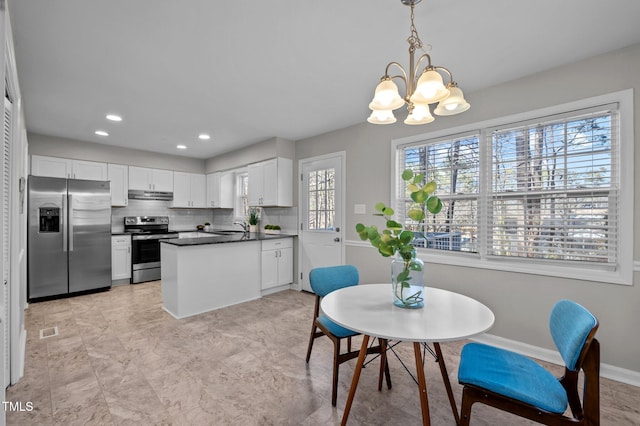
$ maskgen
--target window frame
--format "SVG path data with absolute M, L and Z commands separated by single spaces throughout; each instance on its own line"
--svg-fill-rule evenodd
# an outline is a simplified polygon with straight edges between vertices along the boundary
M 243 221 L 247 220 L 247 214 L 239 214 L 244 210 L 244 206 L 243 199 L 246 198 L 248 202 L 248 192 L 244 197 L 241 193 L 242 185 L 242 179 L 248 179 L 248 171 L 246 167 L 240 169 L 234 170 L 234 214 L 234 220 L 238 220 Z
M 399 188 L 398 151 L 406 146 L 423 142 L 457 138 L 459 134 L 480 133 L 479 157 L 480 166 L 480 193 L 478 217 L 478 252 L 474 253 L 417 248 L 418 254 L 423 261 L 444 264 L 583 280 L 628 285 L 633 285 L 634 169 L 634 131 L 633 88 L 603 95 L 484 121 L 413 136 L 391 140 L 390 189 L 390 199 L 394 204 L 400 199 Z M 618 211 L 617 265 L 613 267 L 606 264 L 581 262 L 577 265 L 566 264 L 551 260 L 514 258 L 488 255 L 486 245 L 488 240 L 487 211 L 490 192 L 483 188 L 490 188 L 491 169 L 492 165 L 490 143 L 487 146 L 487 136 L 490 142 L 490 131 L 497 127 L 508 126 L 548 116 L 570 113 L 578 110 L 605 105 L 618 102 L 619 141 L 612 156 L 617 163 L 620 181 Z

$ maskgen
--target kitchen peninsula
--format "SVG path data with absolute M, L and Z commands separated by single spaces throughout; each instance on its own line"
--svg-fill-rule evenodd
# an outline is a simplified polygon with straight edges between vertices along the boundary
M 292 236 L 284 234 L 273 235 L 258 233 L 229 232 L 203 237 L 162 240 L 161 249 L 162 292 L 163 308 L 175 318 L 183 318 L 240 303 L 260 298 L 266 288 L 275 286 L 273 284 L 265 285 L 265 279 L 271 270 L 270 264 L 284 258 L 283 251 L 292 259 Z M 285 265 L 291 270 L 290 279 L 284 279 L 288 285 L 292 280 L 292 261 Z M 273 258 L 269 254 L 274 253 Z

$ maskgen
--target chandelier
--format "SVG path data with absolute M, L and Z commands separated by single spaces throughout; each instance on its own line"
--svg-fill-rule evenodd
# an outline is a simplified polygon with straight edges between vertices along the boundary
M 414 6 L 422 0 L 400 0 L 405 5 L 411 6 L 411 22 L 410 35 L 407 40 L 409 44 L 409 76 L 398 62 L 390 62 L 386 67 L 385 74 L 376 88 L 374 98 L 368 107 L 373 111 L 366 121 L 375 124 L 389 124 L 397 122 L 392 111 L 407 105 L 408 115 L 404 123 L 410 125 L 426 124 L 434 121 L 429 104 L 438 103 L 433 112 L 437 115 L 443 116 L 459 114 L 469 109 L 470 105 L 465 100 L 462 91 L 453 79 L 451 72 L 445 67 L 432 65 L 430 55 L 426 52 L 414 63 L 415 51 L 423 47 L 414 24 Z M 392 79 L 399 79 L 405 82 L 405 96 L 401 98 L 398 88 Z M 400 70 L 401 75 L 390 76 L 389 72 L 392 66 L 396 66 Z M 426 65 L 418 79 L 417 71 L 426 59 Z M 445 87 L 442 74 L 450 80 Z

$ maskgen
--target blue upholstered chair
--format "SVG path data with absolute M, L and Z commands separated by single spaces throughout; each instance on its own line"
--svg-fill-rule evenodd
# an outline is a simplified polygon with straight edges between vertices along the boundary
M 351 337 L 358 335 L 358 333 L 336 324 L 320 312 L 320 300 L 331 292 L 345 287 L 359 285 L 359 274 L 357 268 L 352 265 L 335 266 L 315 268 L 310 271 L 309 277 L 310 285 L 316 296 L 313 320 L 306 359 L 306 363 L 309 363 L 314 341 L 317 337 L 326 336 L 334 343 L 332 400 L 332 406 L 336 405 L 339 368 L 340 364 L 358 356 L 359 350 L 351 350 Z M 391 384 L 388 366 L 385 361 L 383 366 L 386 377 L 388 388 L 391 388 Z M 341 340 L 347 338 L 347 352 L 341 354 Z M 368 353 L 381 353 L 381 346 L 369 347 Z M 382 384 L 382 367 L 379 382 L 379 390 Z M 381 344 L 387 343 L 381 340 Z
M 573 424 L 586 425 L 598 425 L 600 417 L 599 408 L 599 368 L 600 364 L 599 343 L 594 337 L 598 327 L 598 321 L 590 312 L 577 303 L 567 300 L 560 300 L 554 307 L 551 313 L 549 326 L 553 340 L 565 364 L 564 375 L 559 379 L 530 359 L 513 352 L 478 343 L 469 343 L 462 349 L 458 377 L 459 383 L 464 385 L 461 412 L 461 425 L 469 425 L 472 403 L 480 402 L 547 425 Z M 584 373 L 584 392 L 581 403 L 578 387 L 578 375 L 582 369 Z M 565 415 L 568 406 L 571 410 L 572 416 Z

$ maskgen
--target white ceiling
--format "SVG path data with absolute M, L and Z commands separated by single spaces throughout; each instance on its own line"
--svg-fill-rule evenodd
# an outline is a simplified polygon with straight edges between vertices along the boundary
M 396 60 L 408 68 L 409 9 L 398 0 L 255 0 L 233 1 L 189 0 L 121 0 L 99 1 L 75 0 L 9 0 L 19 78 L 29 132 L 197 158 L 207 158 L 276 136 L 297 140 L 365 121 L 373 91 L 388 62 Z M 432 45 L 432 63 L 450 68 L 473 107 L 473 91 L 640 42 L 640 0 L 548 0 L 526 1 L 502 0 L 426 0 L 416 6 L 416 26 L 423 43 Z M 107 113 L 121 114 L 125 120 L 117 124 L 104 120 Z M 196 137 L 202 132 L 210 133 L 213 139 L 203 142 Z M 99 128 L 111 133 L 107 138 L 93 134 Z M 188 150 L 177 151 L 176 144 L 187 144 Z

